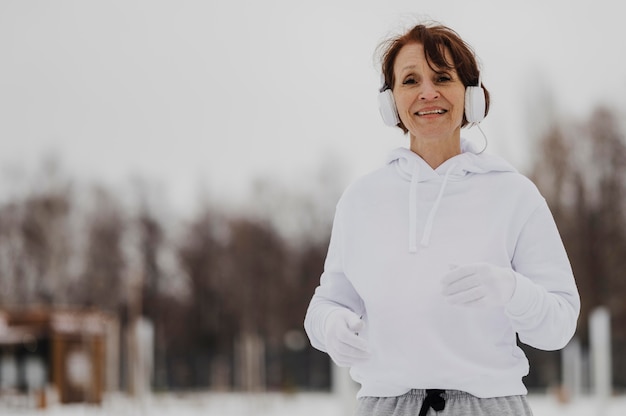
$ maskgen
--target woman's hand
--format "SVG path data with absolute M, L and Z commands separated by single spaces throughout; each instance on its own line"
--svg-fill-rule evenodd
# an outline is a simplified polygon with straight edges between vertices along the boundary
M 363 329 L 364 323 L 358 315 L 348 309 L 338 308 L 330 313 L 327 317 L 325 323 L 325 343 L 326 351 L 336 364 L 341 367 L 350 367 L 354 365 L 368 360 L 370 356 L 367 341 L 357 333 Z
M 442 280 L 443 288 L 443 294 L 447 301 L 454 305 L 460 305 L 474 307 L 500 307 L 505 305 L 512 297 L 516 287 L 516 279 L 512 269 L 499 267 L 486 263 L 475 263 L 456 267 L 445 275 Z

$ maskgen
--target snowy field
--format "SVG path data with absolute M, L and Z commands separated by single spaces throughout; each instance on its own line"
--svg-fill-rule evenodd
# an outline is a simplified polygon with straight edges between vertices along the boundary
M 69 405 L 62 406 L 56 405 L 44 410 L 27 409 L 24 403 L 3 403 L 0 407 L 0 416 L 94 416 L 111 415 L 120 416 L 143 415 L 166 416 L 185 416 L 192 415 L 215 416 L 341 416 L 350 416 L 350 406 L 336 396 L 322 393 L 308 393 L 286 394 L 273 393 L 263 394 L 198 393 L 179 395 L 172 394 L 154 395 L 142 400 L 132 400 L 119 396 L 107 398 L 101 406 Z M 531 395 L 529 399 L 535 416 L 626 416 L 626 396 L 617 396 L 603 406 L 591 398 L 582 398 L 565 405 L 558 403 L 554 397 Z

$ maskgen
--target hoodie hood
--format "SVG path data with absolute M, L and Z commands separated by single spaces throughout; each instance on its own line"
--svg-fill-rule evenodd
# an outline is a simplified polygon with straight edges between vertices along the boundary
M 387 163 L 395 165 L 400 175 L 405 179 L 410 180 L 416 169 L 419 170 L 419 182 L 424 182 L 430 180 L 436 180 L 447 173 L 450 169 L 452 170 L 448 173 L 456 179 L 460 179 L 471 174 L 482 174 L 492 172 L 517 172 L 517 170 L 505 160 L 497 156 L 484 153 L 477 153 L 471 143 L 462 138 L 461 141 L 461 154 L 449 159 L 434 170 L 417 154 L 406 148 L 397 148 L 390 153 L 387 159 Z
M 421 242 L 421 246 L 429 246 L 430 236 L 436 215 L 447 185 L 450 180 L 456 181 L 464 179 L 476 174 L 485 174 L 493 172 L 517 172 L 508 162 L 497 156 L 476 152 L 472 145 L 466 139 L 461 139 L 461 154 L 447 160 L 434 170 L 417 154 L 406 148 L 398 148 L 391 152 L 387 161 L 391 165 L 395 166 L 398 174 L 404 179 L 410 182 L 409 191 L 409 252 L 413 253 L 417 252 L 417 217 L 418 183 L 433 181 L 440 181 L 441 183 L 438 195 L 429 212 Z

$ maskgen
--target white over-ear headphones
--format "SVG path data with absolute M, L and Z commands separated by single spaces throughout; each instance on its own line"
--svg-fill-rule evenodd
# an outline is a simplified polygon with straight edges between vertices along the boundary
M 393 127 L 397 126 L 400 122 L 400 121 L 392 91 L 385 83 L 381 88 L 378 98 L 379 110 L 385 124 Z
M 465 117 L 470 126 L 476 125 L 484 119 L 486 110 L 485 90 L 481 87 L 481 75 L 479 72 L 479 78 L 476 86 L 467 86 L 465 92 Z M 397 126 L 400 121 L 392 91 L 389 86 L 385 83 L 383 77 L 383 85 L 380 90 L 378 97 L 379 110 L 385 124 L 389 126 Z
M 486 106 L 485 92 L 481 85 L 481 73 L 479 72 L 478 82 L 476 86 L 467 86 L 465 92 L 465 117 L 469 124 L 470 122 L 470 127 L 478 124 L 485 118 Z

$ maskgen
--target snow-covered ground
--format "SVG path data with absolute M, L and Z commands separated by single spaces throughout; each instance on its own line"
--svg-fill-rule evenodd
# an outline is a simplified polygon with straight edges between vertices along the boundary
M 186 416 L 190 415 L 217 416 L 350 416 L 350 412 L 346 403 L 336 396 L 323 393 L 307 393 L 285 394 L 273 393 L 259 394 L 211 393 L 197 393 L 193 394 L 166 394 L 152 395 L 141 400 L 133 400 L 120 396 L 108 397 L 101 406 L 71 405 L 55 405 L 43 410 L 27 409 L 17 403 L 4 403 L 0 408 L 0 416 L 101 416 L 105 415 L 126 416 L 136 415 L 173 416 Z M 535 416 L 626 416 L 626 396 L 616 396 L 603 405 L 591 397 L 580 398 L 564 405 L 557 402 L 553 396 L 530 395 L 529 399 Z

